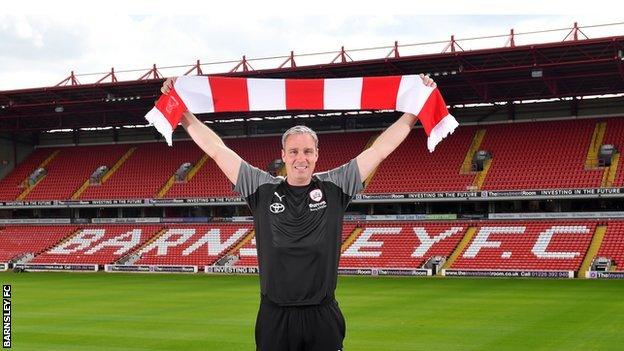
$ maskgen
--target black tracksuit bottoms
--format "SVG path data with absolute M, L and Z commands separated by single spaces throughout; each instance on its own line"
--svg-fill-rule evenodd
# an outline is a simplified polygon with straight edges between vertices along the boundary
M 343 342 L 345 335 L 345 321 L 336 301 L 333 297 L 325 300 L 319 305 L 295 306 L 279 306 L 262 296 L 256 323 L 255 335 L 257 351 L 343 351 Z

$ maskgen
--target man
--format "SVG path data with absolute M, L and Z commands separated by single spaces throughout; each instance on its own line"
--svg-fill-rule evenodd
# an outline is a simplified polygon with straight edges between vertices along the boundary
M 352 197 L 362 189 L 362 183 L 381 162 L 404 141 L 417 120 L 414 115 L 406 113 L 378 137 L 372 146 L 346 164 L 330 171 L 313 174 L 319 156 L 318 139 L 315 132 L 304 126 L 291 127 L 282 137 L 282 156 L 288 177 L 275 177 L 250 165 L 225 145 L 217 135 L 188 111 L 183 116 L 181 123 L 192 138 L 214 161 L 247 202 L 253 214 L 260 273 L 261 303 L 257 318 L 255 336 L 258 351 L 342 351 L 345 332 L 345 322 L 334 296 L 340 252 L 343 214 Z M 171 89 L 174 79 L 167 79 L 161 90 L 165 95 Z M 429 77 L 421 75 L 424 84 L 433 88 L 435 84 Z

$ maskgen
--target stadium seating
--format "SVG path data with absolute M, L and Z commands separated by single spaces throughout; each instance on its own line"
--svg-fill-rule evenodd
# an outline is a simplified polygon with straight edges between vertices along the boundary
M 350 239 L 343 249 L 339 264 L 341 268 L 420 268 L 432 256 L 451 256 L 470 227 L 474 227 L 474 234 L 452 265 L 450 269 L 527 270 L 578 270 L 588 249 L 597 225 L 596 221 L 549 220 L 545 221 L 499 221 L 381 222 L 371 221 L 359 223 L 348 221 L 343 226 L 342 240 Z M 152 224 L 118 225 L 41 225 L 11 225 L 0 229 L 0 263 L 25 253 L 36 254 L 31 263 L 65 263 L 104 264 L 113 263 L 124 257 L 137 257 L 135 264 L 164 265 L 211 265 L 228 253 L 247 236 L 252 227 L 252 223 L 213 223 L 209 224 Z M 597 255 L 612 258 L 620 270 L 624 265 L 624 220 L 608 221 L 606 234 Z M 254 237 L 232 253 L 239 257 L 234 266 L 257 266 L 257 255 Z
M 128 159 L 106 182 L 99 186 L 91 186 L 81 195 L 80 199 L 105 199 L 128 198 L 154 198 L 159 190 L 175 172 L 182 163 L 198 159 L 202 152 L 191 141 L 177 141 L 175 147 L 170 147 L 164 143 L 154 143 L 136 144 L 137 149 Z
M 82 227 L 75 235 L 52 248 L 35 257 L 32 263 L 55 263 L 108 264 L 113 263 L 144 243 L 156 234 L 162 226 L 160 225 L 93 225 Z
M 164 197 L 169 198 L 212 197 L 234 197 L 238 195 L 232 191 L 232 185 L 218 168 L 214 161 L 208 160 L 199 172 L 187 183 L 180 183 L 174 184 Z M 335 134 L 319 134 L 320 157 L 316 167 L 317 172 L 325 171 L 340 165 L 359 154 L 373 134 L 372 132 L 360 132 L 358 133 L 349 133 L 349 142 L 345 144 L 345 134 L 341 133 Z M 244 160 L 261 169 L 267 169 L 268 164 L 276 159 L 281 158 L 281 138 L 277 136 L 271 137 L 261 137 L 245 139 L 225 139 L 226 144 L 241 156 Z
M 617 267 L 618 270 L 624 270 L 624 221 L 609 221 L 604 238 L 596 256 L 601 257 L 607 257 L 612 259 Z
M 379 132 L 350 132 L 347 133 L 319 134 L 319 158 L 316 167 L 315 172 L 323 172 L 339 166 L 358 156 L 364 149 L 367 143 L 374 135 L 379 134 Z
M 426 135 L 420 130 L 413 131 L 394 153 L 385 160 L 377 170 L 364 192 L 365 194 L 388 193 L 422 192 L 439 191 L 466 191 L 472 184 L 475 174 L 460 174 L 460 169 L 477 128 L 469 126 L 458 128 L 453 135 L 438 145 L 434 153 L 429 153 L 426 142 Z
M 75 231 L 77 227 L 69 225 L 41 226 L 19 226 L 10 226 L 0 229 L 0 262 L 6 262 L 20 255 L 27 253 L 37 254 L 50 248 L 61 240 Z
M 217 197 L 234 197 L 239 196 L 232 191 L 232 184 L 218 168 L 216 164 L 213 160 L 209 159 L 191 180 L 187 183 L 180 183 L 174 184 L 164 197 L 169 198 Z M 241 139 L 226 139 L 225 143 L 249 163 L 261 169 L 266 169 L 268 164 L 275 159 L 280 157 L 279 137 L 257 137 L 259 138 Z M 193 164 L 197 162 L 204 153 L 195 147 L 199 151 L 192 160 Z M 185 162 L 180 159 L 178 163 Z
M 251 240 L 247 242 L 238 250 L 234 253 L 239 259 L 233 264 L 236 266 L 250 266 L 257 267 L 258 265 L 257 253 L 256 244 L 256 239 L 255 235 Z
M 201 266 L 213 264 L 216 260 L 223 256 L 251 230 L 252 223 L 233 223 L 227 224 L 183 225 L 168 225 L 165 231 L 153 241 L 136 251 L 140 258 L 135 264 L 164 265 L 197 265 Z
M 37 169 L 42 162 L 57 149 L 43 148 L 38 148 L 23 161 L 16 166 L 15 169 L 4 178 L 0 180 L 0 200 L 8 201 L 15 200 L 25 189 L 20 185 L 33 171 Z
M 131 147 L 127 145 L 104 145 L 100 146 L 91 146 L 69 147 L 59 148 L 60 152 L 46 167 L 48 173 L 33 189 L 24 200 L 69 199 L 74 193 L 90 176 L 99 166 L 104 165 L 110 167 Z
M 606 122 L 606 128 L 604 138 L 602 144 L 611 144 L 615 146 L 620 153 L 620 154 L 624 152 L 624 119 L 620 118 L 609 118 L 602 121 Z M 624 187 L 624 160 L 620 158 L 615 180 L 614 179 L 613 187 Z
M 486 134 L 481 149 L 492 152 L 493 160 L 482 189 L 487 190 L 516 189 L 584 188 L 593 188 L 600 187 L 603 173 L 603 169 L 587 170 L 584 167 L 596 120 L 592 119 L 584 120 L 558 121 L 523 123 L 512 125 L 505 124 L 488 126 Z
M 511 222 L 483 222 L 478 225 L 475 235 L 458 258 L 450 268 L 465 269 L 512 269 L 535 270 L 565 270 L 578 271 L 593 236 L 596 226 L 596 222 L 584 221 L 531 221 Z
M 465 191 L 471 189 L 476 175 L 459 173 L 476 130 L 487 129 L 479 149 L 490 151 L 494 157 L 482 187 L 483 190 L 510 190 L 519 189 L 600 187 L 604 169 L 585 169 L 585 160 L 594 128 L 598 120 L 586 119 L 479 126 L 461 126 L 431 154 L 426 148 L 426 135 L 419 130 L 410 133 L 405 142 L 379 167 L 365 190 L 365 194 L 446 191 Z M 132 146 L 137 149 L 103 185 L 87 187 L 80 199 L 154 198 L 182 163 L 197 163 L 205 154 L 191 141 L 177 141 L 174 148 L 161 142 L 126 145 L 87 146 L 57 148 L 61 151 L 47 166 L 48 173 L 28 195 L 25 200 L 67 200 L 99 165 L 105 164 L 110 166 Z M 320 155 L 316 171 L 322 172 L 344 163 L 358 155 L 376 132 L 319 133 Z M 235 197 L 231 185 L 212 160 L 208 160 L 188 183 L 176 183 L 164 194 L 165 198 L 217 197 Z M 252 164 L 264 170 L 272 160 L 280 158 L 280 136 L 225 139 L 226 144 Z M 19 185 L 38 165 L 56 149 L 42 148 L 35 151 L 0 182 L 0 200 L 14 200 L 23 190 Z M 619 145 L 624 135 L 624 120 L 609 118 L 603 143 Z M 624 170 L 619 166 L 613 186 L 624 186 Z
M 456 222 L 442 222 L 438 223 L 424 222 L 368 222 L 362 225 L 363 230 L 360 234 L 342 254 L 340 261 L 340 267 L 347 268 L 419 268 L 431 257 L 439 255 L 449 257 L 465 233 L 466 225 Z

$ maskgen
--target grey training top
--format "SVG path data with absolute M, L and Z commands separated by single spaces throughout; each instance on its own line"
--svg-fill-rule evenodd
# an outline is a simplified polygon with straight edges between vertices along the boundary
M 276 304 L 285 306 L 302 305 L 316 305 L 333 298 L 337 279 L 337 271 L 340 254 L 343 214 L 352 197 L 363 189 L 356 160 L 352 158 L 350 162 L 327 172 L 314 174 L 309 185 L 303 186 L 290 186 L 283 177 L 275 177 L 242 161 L 234 190 L 244 197 L 253 214 L 260 275 L 261 294 Z

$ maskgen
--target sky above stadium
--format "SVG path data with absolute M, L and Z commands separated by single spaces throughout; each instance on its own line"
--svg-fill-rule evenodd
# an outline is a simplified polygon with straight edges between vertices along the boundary
M 440 52 L 453 33 L 465 50 L 487 47 L 502 47 L 508 39 L 504 37 L 475 40 L 460 40 L 477 37 L 507 34 L 512 27 L 516 33 L 523 33 L 572 27 L 575 21 L 584 26 L 623 22 L 621 17 L 609 15 L 608 2 L 602 3 L 601 7 L 575 6 L 573 1 L 549 1 L 545 8 L 541 1 L 530 0 L 494 7 L 491 3 L 502 3 L 482 0 L 464 1 L 439 1 L 432 5 L 424 5 L 414 2 L 387 0 L 375 3 L 359 2 L 357 6 L 322 0 L 300 4 L 294 1 L 219 2 L 142 0 L 128 2 L 109 0 L 100 8 L 93 8 L 91 2 L 57 1 L 51 2 L 5 3 L 0 11 L 0 90 L 53 86 L 75 71 L 81 83 L 94 83 L 113 67 L 118 71 L 118 80 L 138 79 L 154 64 L 160 67 L 189 65 L 185 67 L 160 69 L 164 76 L 184 74 L 198 59 L 203 63 L 239 60 L 245 54 L 248 59 L 289 55 L 291 50 L 298 54 L 329 52 L 323 55 L 297 57 L 298 65 L 328 63 L 344 45 L 347 50 L 380 47 L 380 49 L 350 52 L 354 59 L 385 57 L 396 39 L 400 45 L 433 42 L 439 43 L 410 46 L 400 49 L 402 55 Z M 516 45 L 563 40 L 569 29 L 556 32 L 521 34 L 516 39 Z M 590 37 L 624 34 L 624 25 L 587 28 L 582 31 Z M 277 67 L 284 61 L 283 57 L 267 60 L 251 61 L 251 66 L 256 69 Z M 227 72 L 237 64 L 228 62 L 203 66 L 204 73 Z

